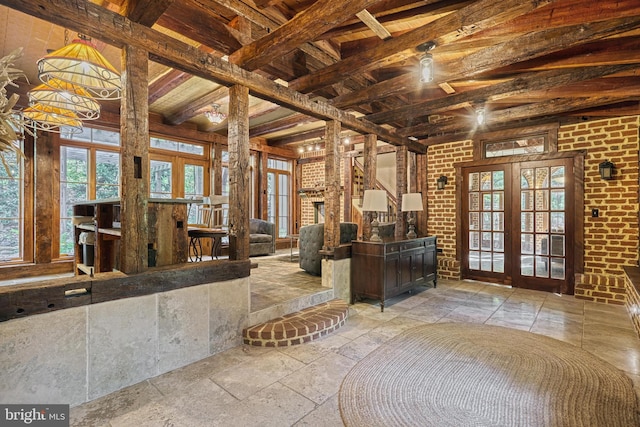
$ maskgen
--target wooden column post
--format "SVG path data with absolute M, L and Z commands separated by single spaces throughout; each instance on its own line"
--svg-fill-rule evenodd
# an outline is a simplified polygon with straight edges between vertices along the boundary
M 219 142 L 214 144 L 214 149 L 213 168 L 211 172 L 213 175 L 213 186 L 211 189 L 210 194 L 215 194 L 219 195 L 222 194 L 222 146 Z
M 246 86 L 235 85 L 230 88 L 229 95 L 228 141 L 229 145 L 229 178 L 230 182 L 229 207 L 229 260 L 244 260 L 249 258 L 250 176 L 249 121 L 248 113 L 249 103 L 249 90 Z
M 120 270 L 127 274 L 141 272 L 147 269 L 148 259 L 148 230 L 147 207 L 149 192 L 149 162 L 148 83 L 148 52 L 137 47 L 125 46 L 122 51 L 122 74 L 123 94 L 120 119 L 121 129 L 121 228 L 120 255 Z
M 38 264 L 51 262 L 53 256 L 52 252 L 58 255 L 59 249 L 53 247 L 53 242 L 59 242 L 59 221 L 53 219 L 58 218 L 64 213 L 56 213 L 60 206 L 59 197 L 60 192 L 56 180 L 51 178 L 59 174 L 59 146 L 59 134 L 39 131 L 36 136 L 35 141 L 36 146 L 35 155 L 36 172 L 35 181 L 35 255 L 34 262 Z M 32 144 L 34 139 L 30 136 L 25 135 L 25 144 Z M 27 246 L 25 240 L 25 259 L 27 256 Z
M 324 244 L 323 249 L 330 250 L 338 246 L 340 241 L 340 158 L 338 149 L 340 139 L 341 123 L 337 121 L 327 121 L 325 129 L 325 213 L 324 238 Z
M 294 235 L 298 233 L 301 225 L 301 214 L 302 210 L 301 206 L 302 204 L 300 195 L 297 191 L 302 187 L 302 164 L 298 161 L 299 159 L 295 161 L 294 177 L 295 175 L 294 196 L 295 204 L 294 202 L 295 210 L 295 225 L 293 231 Z
M 377 160 L 377 136 L 373 134 L 366 134 L 364 141 L 363 158 L 364 164 L 364 173 L 363 180 L 364 190 L 375 189 L 376 182 Z M 372 216 L 370 212 L 363 212 L 363 240 L 370 240 L 371 232 L 371 222 Z
M 344 145 L 343 157 L 344 179 L 344 195 L 343 199 L 344 209 L 344 215 L 343 222 L 352 222 L 352 199 L 353 177 L 353 158 L 345 154 L 350 151 L 352 146 L 348 143 Z
M 396 148 L 396 190 L 397 210 L 397 214 L 395 232 L 395 237 L 400 238 L 405 237 L 407 232 L 405 222 L 405 214 L 401 211 L 402 199 L 402 195 L 407 192 L 407 155 L 408 151 L 406 146 Z

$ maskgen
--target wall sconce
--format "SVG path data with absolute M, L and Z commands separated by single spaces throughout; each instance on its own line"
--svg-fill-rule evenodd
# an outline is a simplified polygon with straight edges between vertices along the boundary
M 434 67 L 433 56 L 428 52 L 436 46 L 434 41 L 430 41 L 416 46 L 419 51 L 425 52 L 420 61 L 420 83 L 428 83 L 433 81 L 434 77 Z
M 382 240 L 379 236 L 379 231 L 378 212 L 386 212 L 388 209 L 387 193 L 383 190 L 365 190 L 363 200 L 362 210 L 366 212 L 372 212 L 371 233 L 370 241 L 375 242 L 381 242 Z
M 423 211 L 422 197 L 421 193 L 409 193 L 403 194 L 402 201 L 401 210 L 404 212 L 408 212 L 407 217 L 408 228 L 407 239 L 413 239 L 417 237 L 415 230 L 415 217 L 412 213 L 418 211 Z
M 486 115 L 485 114 L 485 109 L 481 107 L 480 107 L 476 109 L 476 120 L 478 125 L 481 126 L 485 124 Z
M 605 180 L 609 180 L 613 179 L 614 169 L 615 171 L 615 165 L 607 160 L 605 160 L 605 161 L 599 164 L 599 170 L 601 178 L 601 179 Z
M 440 190 L 444 190 L 445 187 L 448 182 L 448 178 L 446 176 L 442 175 L 437 180 L 437 189 Z

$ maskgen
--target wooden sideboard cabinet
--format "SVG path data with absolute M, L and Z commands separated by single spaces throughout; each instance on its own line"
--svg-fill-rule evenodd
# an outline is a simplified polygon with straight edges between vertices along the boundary
M 351 304 L 357 299 L 368 298 L 380 300 L 381 311 L 384 311 L 385 300 L 411 290 L 417 286 L 433 281 L 434 288 L 437 284 L 437 277 L 436 236 L 404 240 L 390 240 L 382 242 L 358 241 L 352 241 L 351 276 Z

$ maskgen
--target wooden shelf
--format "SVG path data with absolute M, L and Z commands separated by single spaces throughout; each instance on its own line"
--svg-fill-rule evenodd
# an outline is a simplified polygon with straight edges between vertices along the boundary
M 121 229 L 119 228 L 100 228 L 99 227 L 98 232 L 106 235 L 113 236 L 118 238 L 121 237 Z
M 91 224 L 81 224 L 77 225 L 78 230 L 79 229 L 89 231 L 95 231 L 95 225 Z

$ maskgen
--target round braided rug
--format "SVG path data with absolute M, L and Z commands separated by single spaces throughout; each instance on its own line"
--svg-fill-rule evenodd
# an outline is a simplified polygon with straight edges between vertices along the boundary
M 640 426 L 640 410 L 631 380 L 615 367 L 577 347 L 545 336 L 496 326 L 450 323 L 423 326 L 406 331 L 383 345 L 357 363 L 344 379 L 339 394 L 340 413 L 346 426 L 588 426 Z

